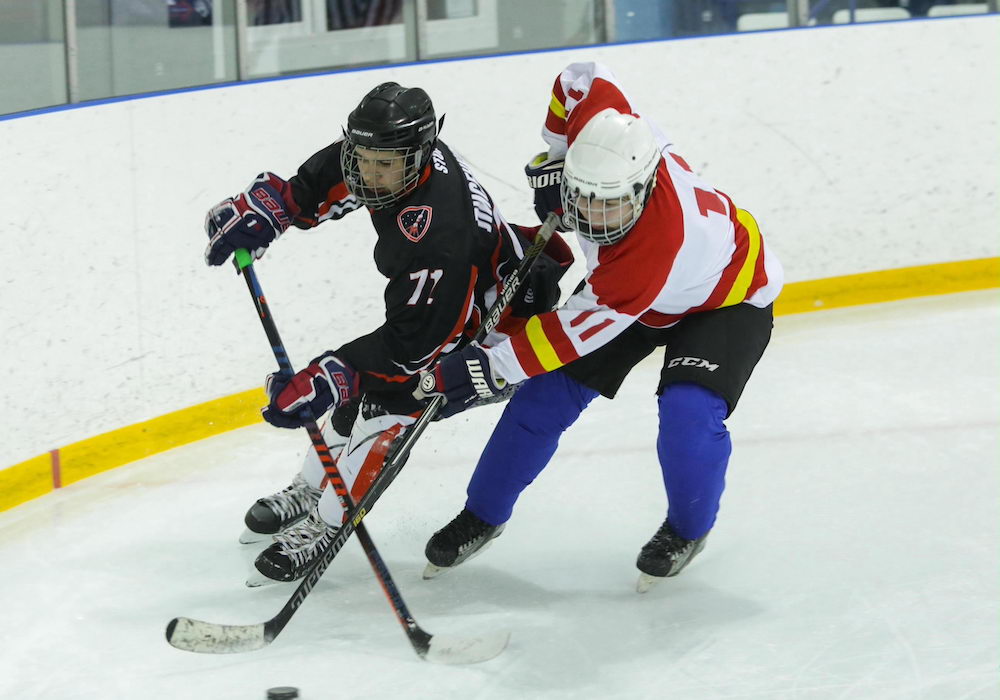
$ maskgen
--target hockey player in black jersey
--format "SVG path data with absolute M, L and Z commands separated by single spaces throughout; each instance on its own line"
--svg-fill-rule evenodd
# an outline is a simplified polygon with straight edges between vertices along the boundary
M 270 243 L 293 225 L 306 229 L 366 207 L 378 236 L 374 252 L 376 267 L 387 278 L 385 322 L 374 331 L 319 355 L 293 377 L 274 374 L 265 383 L 271 402 L 261 413 L 274 426 L 293 428 L 303 425 L 298 412 L 308 406 L 316 417 L 333 411 L 323 432 L 355 502 L 360 499 L 380 471 L 387 449 L 418 416 L 423 404 L 412 396 L 420 372 L 430 367 L 441 354 L 464 347 L 536 230 L 509 225 L 464 162 L 437 138 L 440 125 L 429 97 L 421 88 L 408 88 L 389 82 L 372 89 L 349 116 L 344 136 L 309 158 L 288 182 L 268 171 L 258 176 L 246 191 L 215 206 L 206 217 L 208 265 L 222 265 L 236 249 L 245 248 L 259 258 Z M 249 583 L 298 580 L 342 523 L 343 511 L 315 453 L 310 450 L 300 471 L 286 489 L 257 501 L 247 513 L 241 542 L 273 541 L 254 562 L 259 575 Z M 558 279 L 573 259 L 566 243 L 556 237 L 547 246 L 511 316 L 498 329 L 494 342 L 519 329 L 531 314 L 552 308 L 558 300 Z M 336 329 L 316 328 L 319 342 L 329 343 Z

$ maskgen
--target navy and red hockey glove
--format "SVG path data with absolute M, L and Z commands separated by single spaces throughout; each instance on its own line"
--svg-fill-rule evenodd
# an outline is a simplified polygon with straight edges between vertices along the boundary
M 258 260 L 269 244 L 290 226 L 292 218 L 299 210 L 292 197 L 290 184 L 272 173 L 266 172 L 259 175 L 244 192 L 234 197 L 225 199 L 210 210 L 206 216 L 205 228 L 210 240 L 205 253 L 206 263 L 211 266 L 222 265 L 237 249 L 245 248 Z
M 262 410 L 262 416 L 271 425 L 284 428 L 298 428 L 304 425 L 303 409 L 307 407 L 311 410 L 313 418 L 317 419 L 328 410 L 347 402 L 358 395 L 359 379 L 355 371 L 331 352 L 327 352 L 312 361 L 306 368 L 291 376 L 283 373 L 270 374 L 266 379 L 265 388 L 270 398 L 270 404 Z
M 559 231 L 569 230 L 562 225 L 563 209 L 560 193 L 564 163 L 564 158 L 550 158 L 548 153 L 543 152 L 535 156 L 524 168 L 528 183 L 534 193 L 534 209 L 540 221 L 544 222 L 550 212 L 556 213 L 560 219 Z
M 439 412 L 440 417 L 446 418 L 462 411 L 481 400 L 489 400 L 502 392 L 507 385 L 506 380 L 495 376 L 491 367 L 488 354 L 478 345 L 472 344 L 459 351 L 443 356 L 434 368 L 422 373 L 418 388 L 413 395 L 421 399 L 436 395 L 443 395 L 446 402 Z

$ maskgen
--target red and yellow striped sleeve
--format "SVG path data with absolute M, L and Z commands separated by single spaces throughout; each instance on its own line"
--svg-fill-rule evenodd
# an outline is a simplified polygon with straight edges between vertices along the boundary
M 634 323 L 636 317 L 597 305 L 596 299 L 589 287 L 571 297 L 563 308 L 531 317 L 522 332 L 487 350 L 495 374 L 515 383 L 537 375 L 553 371 L 605 345 Z
M 566 97 L 561 82 L 562 74 L 555 79 L 545 122 L 545 129 L 553 135 L 565 137 L 567 112 L 566 107 Z
M 601 63 L 572 63 L 558 75 L 554 82 L 542 133 L 543 137 L 550 147 L 550 151 L 560 152 L 565 150 L 579 132 L 595 113 L 610 107 L 627 114 L 634 113 L 631 105 L 612 72 Z

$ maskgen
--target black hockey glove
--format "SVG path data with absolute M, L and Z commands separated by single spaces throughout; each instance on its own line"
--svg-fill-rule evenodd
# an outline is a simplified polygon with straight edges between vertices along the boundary
M 555 233 L 545 246 L 543 253 L 538 258 L 511 302 L 511 312 L 514 317 L 526 318 L 553 310 L 558 303 L 561 296 L 559 282 L 574 261 L 573 252 L 563 238 Z M 521 238 L 528 243 L 533 242 L 541 226 L 527 227 L 520 225 L 513 225 Z
M 527 318 L 550 311 L 554 308 L 559 301 L 561 294 L 559 280 L 565 272 L 564 268 L 547 256 L 541 255 L 532 266 L 520 288 L 511 302 L 511 315 L 523 318 Z
M 291 225 L 291 218 L 299 209 L 292 198 L 290 184 L 272 173 L 265 172 L 259 175 L 246 191 L 234 197 L 224 200 L 211 209 L 206 216 L 205 229 L 210 239 L 205 255 L 206 263 L 211 266 L 222 265 L 237 249 L 245 248 L 258 260 L 270 243 Z
M 525 172 L 528 182 L 534 193 L 534 207 L 539 220 L 544 222 L 549 212 L 555 212 L 562 222 L 563 210 L 560 192 L 564 162 L 563 158 L 549 158 L 548 154 L 543 152 L 535 156 L 525 167 Z M 560 224 L 556 230 L 563 231 L 569 230 Z

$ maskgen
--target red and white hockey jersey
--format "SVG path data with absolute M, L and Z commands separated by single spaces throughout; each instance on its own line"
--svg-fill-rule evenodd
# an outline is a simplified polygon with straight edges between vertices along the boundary
M 655 187 L 637 223 L 621 241 L 603 247 L 577 236 L 588 265 L 584 287 L 557 310 L 532 317 L 522 332 L 488 350 L 495 373 L 513 383 L 553 370 L 605 345 L 636 321 L 656 329 L 671 326 L 689 314 L 744 303 L 763 308 L 775 301 L 784 281 L 780 262 L 766 247 L 754 218 L 722 193 L 695 175 L 680 156 L 672 152 L 666 135 L 648 120 L 663 155 L 657 169 Z M 608 107 L 639 116 L 608 68 L 596 63 L 575 63 L 567 67 L 556 79 L 543 132 L 552 156 L 562 155 L 592 116 Z

